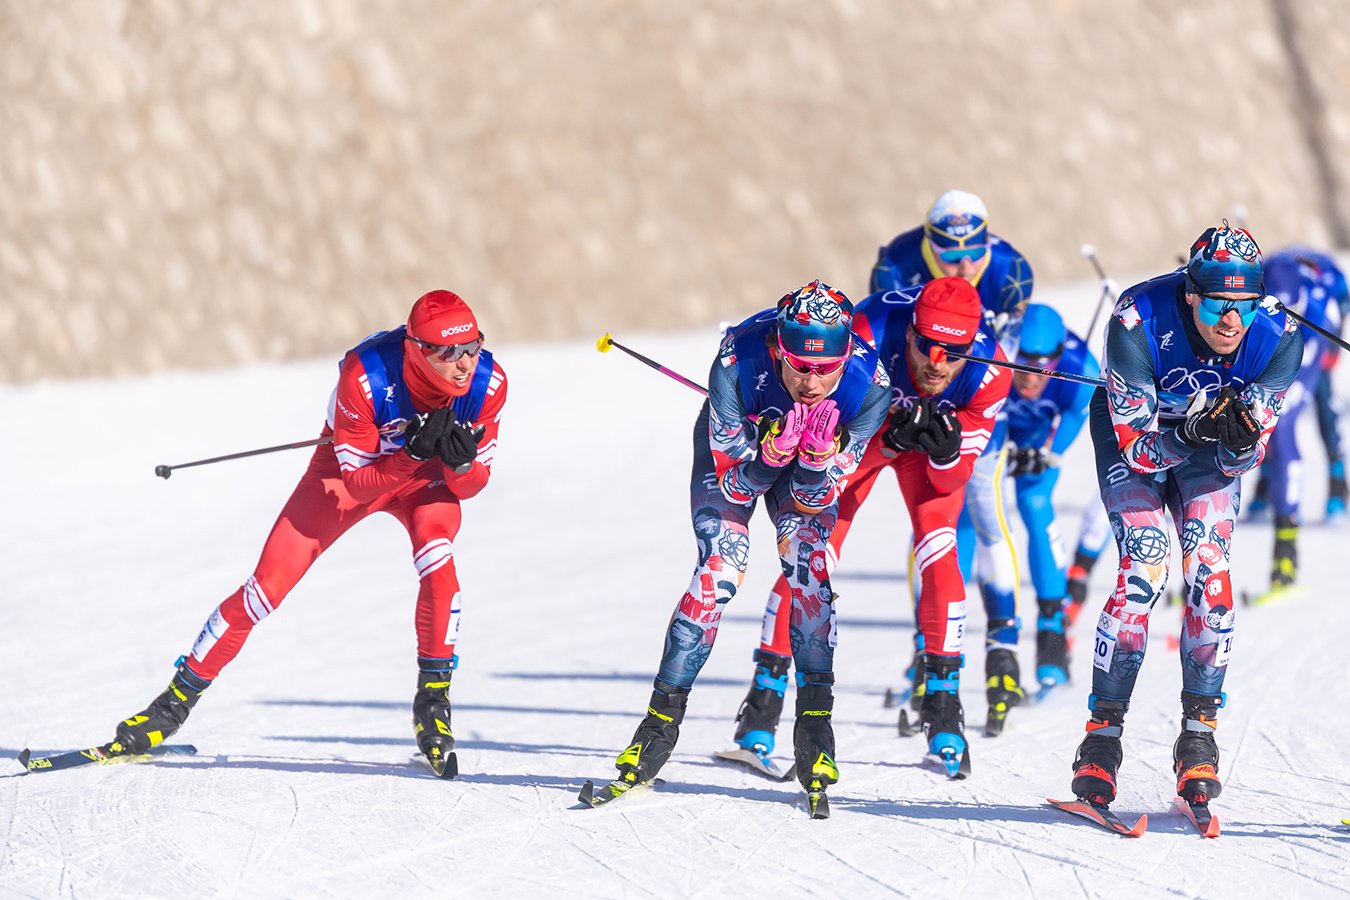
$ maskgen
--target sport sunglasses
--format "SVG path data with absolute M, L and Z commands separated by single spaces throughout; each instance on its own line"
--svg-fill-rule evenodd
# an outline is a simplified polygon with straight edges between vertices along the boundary
M 1243 327 L 1249 327 L 1254 319 L 1261 299 L 1235 300 L 1199 294 L 1200 300 L 1197 310 L 1198 317 L 1205 324 L 1212 327 L 1217 325 L 1222 317 L 1230 310 L 1235 311 L 1239 314 Z
M 484 338 L 483 332 L 479 332 L 478 337 L 473 341 L 468 343 L 451 345 L 439 345 L 423 341 L 414 337 L 408 336 L 408 340 L 416 344 L 426 356 L 438 358 L 446 362 L 454 362 L 467 355 L 474 356 L 480 351 Z
M 988 245 L 981 245 L 963 248 L 945 250 L 934 248 L 937 256 L 943 263 L 956 264 L 968 259 L 972 262 L 977 262 L 984 258 L 988 250 Z
M 819 376 L 828 376 L 838 371 L 847 363 L 851 350 L 851 338 L 849 352 L 840 357 L 824 360 L 812 360 L 798 356 L 786 350 L 783 345 L 780 337 L 778 341 L 778 350 L 780 358 L 795 372 L 802 375 L 813 374 Z
M 931 350 L 935 347 L 940 347 L 946 352 L 952 354 L 969 354 L 973 346 L 973 342 L 962 344 L 955 344 L 938 341 L 931 339 L 914 332 L 913 335 L 916 349 L 927 358 L 932 358 Z

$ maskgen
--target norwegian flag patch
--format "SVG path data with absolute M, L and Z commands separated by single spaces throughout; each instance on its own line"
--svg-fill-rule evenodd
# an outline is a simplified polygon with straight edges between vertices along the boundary
M 1243 288 L 1245 285 L 1245 276 L 1240 274 L 1225 275 L 1224 280 L 1225 288 Z
M 825 348 L 823 339 L 815 339 L 809 338 L 804 341 L 804 349 L 809 352 L 823 352 Z

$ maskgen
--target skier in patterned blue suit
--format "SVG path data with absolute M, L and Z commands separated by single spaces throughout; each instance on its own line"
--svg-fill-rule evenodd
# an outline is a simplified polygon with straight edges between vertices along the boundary
M 1076 438 L 1085 423 L 1094 385 L 1014 370 L 1007 406 L 1009 450 L 1008 474 L 1014 478 L 1018 507 L 1028 533 L 1028 560 L 1038 604 L 1037 651 L 1037 679 L 1044 689 L 1069 681 L 1066 634 L 1066 579 L 1062 541 L 1051 500 L 1059 475 L 1059 459 Z M 1016 361 L 1072 375 L 1096 377 L 1101 373 L 1097 361 L 1079 337 L 1066 329 L 1057 311 L 1042 304 L 1030 304 L 1024 318 Z
M 1206 230 L 1193 245 L 1186 267 L 1131 287 L 1121 295 L 1106 329 L 1105 387 L 1093 394 L 1090 422 L 1100 486 L 1120 554 L 1118 581 L 1099 618 L 1095 636 L 1091 715 L 1074 763 L 1073 792 L 1088 803 L 1105 804 L 1115 799 L 1123 722 L 1146 649 L 1150 611 L 1166 588 L 1170 553 L 1167 518 L 1175 524 L 1181 548 L 1186 601 L 1180 642 L 1182 730 L 1173 747 L 1177 795 L 1189 801 L 1205 801 L 1220 794 L 1215 733 L 1235 624 L 1229 569 L 1230 550 L 1240 499 L 1240 476 L 1258 467 L 1302 358 L 1302 338 L 1287 316 L 1259 305 L 1264 294 L 1261 252 L 1249 233 L 1226 223 Z
M 1296 433 L 1299 416 L 1316 394 L 1318 383 L 1326 370 L 1322 364 L 1330 342 L 1306 325 L 1299 328 L 1304 342 L 1303 361 L 1297 378 L 1287 394 L 1281 419 L 1273 434 L 1261 473 L 1269 481 L 1269 496 L 1275 519 L 1275 536 L 1271 572 L 1271 593 L 1292 587 L 1297 579 L 1297 537 L 1301 522 L 1300 501 L 1303 482 L 1302 463 Z M 1266 258 L 1264 265 L 1265 286 L 1268 293 L 1290 309 L 1323 328 L 1335 332 L 1339 324 L 1339 296 L 1345 293 L 1345 279 L 1332 259 L 1308 248 L 1292 247 Z
M 962 277 L 976 286 L 987 322 L 994 331 L 1007 359 L 1015 355 L 1023 315 L 1032 293 L 1033 275 L 1029 263 L 1011 244 L 988 231 L 986 204 L 975 194 L 953 189 L 940 196 L 929 210 L 924 225 L 900 234 L 880 251 L 869 282 L 872 294 L 923 284 L 939 277 Z M 1003 509 L 1002 477 L 1006 421 L 1002 416 L 966 488 L 965 504 L 958 525 L 958 558 L 966 581 L 975 569 L 987 618 L 985 669 L 991 705 L 1015 705 L 1022 698 L 1020 670 L 1016 654 L 1019 632 L 1016 610 L 1017 564 Z M 915 661 L 909 669 L 914 682 L 909 704 L 916 710 L 921 706 L 925 680 L 920 664 L 923 648 L 921 635 L 916 634 Z
M 840 491 L 887 415 L 891 390 L 886 371 L 875 350 L 852 330 L 853 305 L 846 296 L 823 282 L 815 281 L 783 296 L 776 305 L 727 330 L 709 376 L 709 394 L 694 425 L 690 511 L 699 553 L 696 569 L 671 618 L 649 708 L 628 746 L 616 760 L 619 776 L 612 793 L 653 779 L 674 749 L 691 686 L 711 652 L 723 611 L 741 584 L 749 561 L 749 519 L 761 498 L 775 526 L 781 569 L 790 587 L 794 663 L 797 673 L 797 718 L 794 734 L 798 778 L 809 791 L 814 780 L 824 787 L 838 779 L 831 722 L 835 609 L 826 563 L 827 542 L 836 524 Z
M 1343 323 L 1350 314 L 1350 290 L 1343 272 L 1331 256 L 1306 247 L 1291 247 L 1266 259 L 1268 267 L 1278 259 L 1288 259 L 1288 265 L 1280 264 L 1291 274 L 1282 280 L 1290 281 L 1289 297 L 1280 297 L 1285 304 L 1335 334 L 1339 334 Z M 1320 435 L 1326 450 L 1328 462 L 1327 521 L 1333 522 L 1345 519 L 1348 494 L 1345 467 L 1331 377 L 1341 349 L 1305 326 L 1302 330 L 1305 341 L 1316 340 L 1321 352 L 1310 356 L 1305 346 L 1305 369 L 1314 374 L 1311 391 Z M 1269 513 L 1272 505 L 1270 472 L 1276 448 L 1272 445 L 1272 453 L 1263 465 L 1251 501 L 1246 506 L 1248 517 L 1258 518 Z M 1286 518 L 1291 514 L 1287 500 L 1282 505 Z M 1273 441 L 1283 443 L 1278 432 Z

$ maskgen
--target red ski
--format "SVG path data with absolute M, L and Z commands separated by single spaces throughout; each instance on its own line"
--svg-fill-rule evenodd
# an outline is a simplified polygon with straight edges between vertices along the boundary
M 1125 837 L 1139 837 L 1145 832 L 1147 825 L 1147 815 L 1141 816 L 1132 828 L 1127 826 L 1105 806 L 1098 806 L 1081 801 L 1062 801 L 1047 797 L 1047 803 L 1061 810 L 1087 819 L 1113 832 Z
M 1196 828 L 1203 838 L 1217 838 L 1220 834 L 1220 820 L 1209 811 L 1207 802 L 1189 802 L 1179 797 L 1176 800 L 1177 805 Z

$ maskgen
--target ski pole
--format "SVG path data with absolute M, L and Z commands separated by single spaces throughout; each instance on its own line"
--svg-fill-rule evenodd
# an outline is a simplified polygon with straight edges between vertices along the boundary
M 1262 307 L 1273 313 L 1276 310 L 1283 311 L 1287 315 L 1338 345 L 1343 350 L 1350 351 L 1350 344 L 1334 333 L 1312 322 L 1305 317 L 1287 307 L 1273 295 L 1268 295 L 1262 302 Z
M 329 436 L 231 454 L 173 465 L 155 465 L 155 475 L 167 480 L 175 469 L 187 468 L 281 451 L 321 445 L 332 443 L 333 438 Z
M 1081 246 L 1081 253 L 1093 267 L 1101 282 L 1102 293 L 1097 302 L 1086 336 L 1090 342 L 1095 331 L 1103 301 L 1110 298 L 1113 306 L 1117 298 L 1114 282 L 1107 276 L 1102 265 L 1096 254 L 1095 247 L 1089 243 Z
M 708 390 L 689 379 L 614 340 L 609 333 L 605 333 L 597 342 L 597 349 L 603 353 L 608 352 L 611 346 L 618 348 L 632 357 L 679 382 L 705 396 L 709 395 Z
M 1106 383 L 1103 379 L 1077 374 L 1061 372 L 1055 370 L 1008 361 L 999 361 L 949 350 L 935 344 L 928 353 L 933 364 L 941 364 L 948 356 L 990 365 L 1064 380 L 1105 387 Z

